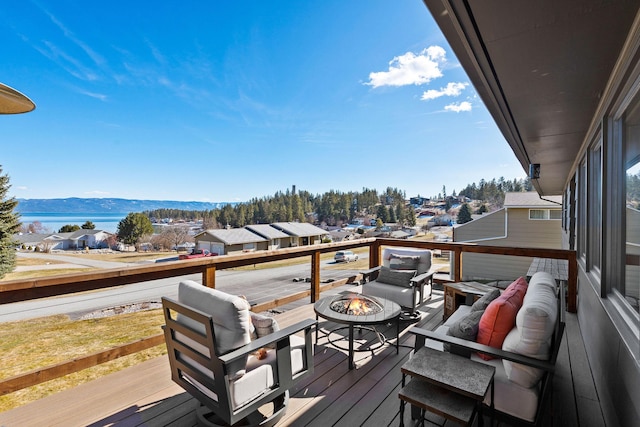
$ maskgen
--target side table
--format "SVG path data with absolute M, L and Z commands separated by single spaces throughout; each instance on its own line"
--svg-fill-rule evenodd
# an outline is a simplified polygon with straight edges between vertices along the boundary
M 484 397 L 491 387 L 491 416 L 493 425 L 493 400 L 495 367 L 468 359 L 457 355 L 432 349 L 427 347 L 422 347 L 401 367 L 402 377 L 402 388 L 399 393 L 400 403 L 400 427 L 404 426 L 404 407 L 407 402 L 420 408 L 423 422 L 425 411 L 432 412 L 452 421 L 471 426 L 476 413 L 478 413 L 478 424 L 483 425 L 482 409 Z M 406 376 L 412 377 L 407 385 Z

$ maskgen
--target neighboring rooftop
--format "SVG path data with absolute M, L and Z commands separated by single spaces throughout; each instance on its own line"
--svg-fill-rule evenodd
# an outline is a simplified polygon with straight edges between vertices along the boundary
M 227 245 L 232 245 L 239 244 L 260 242 L 267 241 L 267 239 L 251 231 L 244 228 L 238 228 L 234 229 L 210 229 L 198 234 L 197 236 L 207 234 L 213 237 Z
M 521 207 L 525 208 L 527 207 L 531 208 L 544 207 L 560 208 L 562 204 L 562 196 L 547 196 L 543 197 L 539 196 L 537 192 L 505 192 L 504 207 Z
M 265 238 L 270 239 L 288 238 L 289 235 L 278 229 L 273 227 L 269 224 L 254 224 L 250 225 L 246 225 L 245 228 Z

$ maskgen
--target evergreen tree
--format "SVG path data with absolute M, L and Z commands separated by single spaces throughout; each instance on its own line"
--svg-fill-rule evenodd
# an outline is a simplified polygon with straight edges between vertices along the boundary
M 141 239 L 144 236 L 153 234 L 153 226 L 149 218 L 145 215 L 141 213 L 129 213 L 126 217 L 119 222 L 117 232 L 118 237 L 126 244 L 137 244 Z
M 95 229 L 95 225 L 94 223 L 90 221 L 86 221 L 81 227 L 83 229 L 93 230 Z
M 6 273 L 13 271 L 16 261 L 16 256 L 14 247 L 16 243 L 14 237 L 19 231 L 21 225 L 19 219 L 19 215 L 13 211 L 18 204 L 15 198 L 7 199 L 7 194 L 10 187 L 8 175 L 2 175 L 2 168 L 0 165 L 0 278 L 4 277 Z
M 471 215 L 471 211 L 469 205 L 465 202 L 460 209 L 459 214 L 458 212 L 457 223 L 459 224 L 463 224 L 472 221 Z
M 58 232 L 60 233 L 73 232 L 81 229 L 80 228 L 80 227 L 81 226 L 68 224 L 61 227 Z

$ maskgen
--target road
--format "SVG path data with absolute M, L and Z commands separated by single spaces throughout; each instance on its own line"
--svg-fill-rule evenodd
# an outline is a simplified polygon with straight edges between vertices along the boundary
M 201 273 L 185 276 L 177 277 L 115 287 L 103 290 L 15 303 L 0 305 L 0 322 L 8 322 L 61 314 L 70 315 L 73 319 L 93 311 L 135 303 L 159 301 L 161 296 L 177 297 L 177 284 L 182 280 L 194 280 L 201 283 L 202 279 Z M 245 295 L 251 304 L 262 303 L 300 291 L 308 289 L 310 283 L 302 281 L 294 283 L 293 279 L 310 277 L 310 264 L 304 263 L 298 265 L 268 269 L 242 270 L 221 270 L 216 272 L 216 288 L 229 293 Z M 346 278 L 355 274 L 357 270 L 346 270 L 322 269 L 321 280 Z M 93 263 L 102 261 L 87 260 L 69 257 L 75 263 L 98 265 Z M 134 265 L 130 264 L 108 262 L 109 265 L 103 264 L 102 268 L 110 268 Z M 333 264 L 334 260 L 322 261 L 322 266 Z M 57 255 L 55 260 L 61 260 Z

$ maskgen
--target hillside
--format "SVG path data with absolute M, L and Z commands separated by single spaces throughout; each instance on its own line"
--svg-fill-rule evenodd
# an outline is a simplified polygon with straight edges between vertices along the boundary
M 100 213 L 111 212 L 118 213 L 139 212 L 158 209 L 203 210 L 209 210 L 221 208 L 228 204 L 234 204 L 236 203 L 218 202 L 212 203 L 208 202 L 182 201 L 150 200 L 143 200 L 112 198 L 61 198 L 59 199 L 18 199 L 18 205 L 15 210 L 20 213 Z

